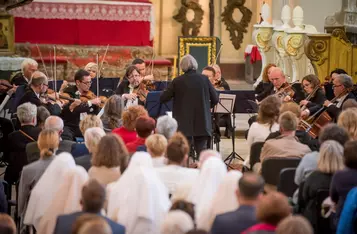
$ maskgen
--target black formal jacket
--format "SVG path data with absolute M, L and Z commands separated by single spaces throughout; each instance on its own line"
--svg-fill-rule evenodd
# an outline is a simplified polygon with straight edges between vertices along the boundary
M 272 83 L 270 82 L 265 82 L 261 81 L 257 86 L 255 89 L 255 95 L 256 99 L 260 102 L 261 101 L 268 96 L 274 93 L 274 87 Z
M 306 106 L 309 111 L 310 111 L 310 115 L 314 114 L 317 110 L 321 108 L 326 99 L 326 97 L 322 89 L 320 87 L 316 92 L 314 96 L 309 100 L 309 102 Z
M 9 149 L 9 153 L 10 151 L 8 165 L 5 172 L 5 180 L 9 183 L 15 182 L 19 179 L 23 166 L 28 164 L 26 152 L 26 146 L 27 144 L 38 140 L 38 136 L 41 130 L 40 128 L 29 125 L 25 125 L 19 128 L 33 139 L 33 140 L 27 137 L 19 131 L 16 131 L 8 135 Z
M 69 103 L 63 107 L 61 115 L 62 118 L 65 126 L 76 128 L 79 128 L 80 116 L 81 113 L 85 113 L 94 115 L 98 114 L 98 113 L 100 109 L 97 105 L 93 105 L 89 106 L 87 102 L 81 102 L 83 103 L 75 108 L 74 109 L 72 113 L 69 108 L 71 104 L 71 102 Z M 79 99 L 80 97 L 78 93 L 77 92 L 78 90 L 76 86 L 69 86 L 62 91 L 65 93 L 67 93 L 73 98 Z
M 223 87 L 225 91 L 226 90 L 230 90 L 230 86 L 229 85 L 223 77 L 221 77 L 221 79 L 219 87 Z
M 180 131 L 186 136 L 212 136 L 212 125 L 210 108 L 218 103 L 218 94 L 206 76 L 198 73 L 194 70 L 189 70 L 184 74 L 174 79 L 167 89 L 163 93 L 160 98 L 161 103 L 167 102 L 173 98 L 173 117 L 178 121 L 178 131 Z
M 20 100 L 18 104 L 18 106 L 24 103 L 29 102 L 37 106 L 43 106 L 49 111 L 51 115 L 54 115 L 59 116 L 61 112 L 61 107 L 57 104 L 53 104 L 49 103 L 45 104 L 40 101 L 36 94 L 31 87 L 28 86 L 25 91 L 24 95 L 23 96 Z
M 13 76 L 10 81 L 11 84 L 14 85 L 20 86 L 21 85 L 28 85 L 28 81 L 27 81 L 22 73 L 23 72 L 19 72 Z
M 116 94 L 121 96 L 121 95 L 130 93 L 130 89 L 129 87 L 130 83 L 125 76 L 122 81 L 120 83 L 115 92 Z M 139 105 L 143 105 L 144 107 L 145 103 L 146 102 L 143 102 L 139 99 L 138 98 L 138 103 Z M 127 101 L 126 99 L 124 102 L 124 105 L 126 105 Z

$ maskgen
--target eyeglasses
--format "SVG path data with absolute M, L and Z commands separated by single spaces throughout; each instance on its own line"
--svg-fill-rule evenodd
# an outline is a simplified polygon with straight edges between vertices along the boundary
M 310 85 L 310 83 L 307 83 L 303 84 L 303 87 L 309 87 Z
M 92 83 L 92 81 L 88 81 L 90 82 L 80 82 L 86 85 L 91 85 Z
M 332 88 L 336 88 L 344 85 L 333 85 Z
M 128 78 L 130 79 L 140 77 L 140 75 L 138 74 L 134 74 L 136 75 L 130 75 Z

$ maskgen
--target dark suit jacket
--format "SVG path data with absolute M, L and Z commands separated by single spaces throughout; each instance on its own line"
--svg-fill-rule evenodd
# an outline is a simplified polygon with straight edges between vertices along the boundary
M 78 217 L 87 212 L 76 212 L 71 214 L 66 215 L 62 215 L 58 216 L 55 229 L 53 234 L 67 234 L 72 233 L 72 227 Z M 101 217 L 107 221 L 107 222 L 110 226 L 113 234 L 125 234 L 125 228 L 124 226 L 113 221 L 106 217 L 99 215 Z
M 255 207 L 251 206 L 246 206 L 242 205 L 236 210 L 232 212 L 225 213 L 217 216 L 216 217 L 213 223 L 211 231 L 211 234 L 238 234 L 242 232 L 248 228 L 256 224 L 257 222 L 256 216 Z
M 26 145 L 29 143 L 34 142 L 19 131 L 15 131 L 9 135 L 8 139 L 9 145 L 9 152 L 10 152 L 8 165 L 5 172 L 5 180 L 9 183 L 18 181 L 21 172 L 23 167 L 28 164 L 26 152 Z M 29 125 L 24 125 L 26 126 L 21 126 L 20 130 L 21 130 L 31 137 L 36 141 L 41 130 L 40 128 Z
M 218 103 L 218 94 L 206 76 L 198 73 L 194 70 L 190 70 L 184 74 L 174 79 L 166 91 L 164 91 L 159 100 L 163 103 L 173 99 L 173 117 L 178 121 L 178 131 L 181 131 L 186 136 L 212 136 L 212 125 L 210 108 Z
M 312 115 L 322 107 L 324 102 L 326 99 L 326 97 L 322 89 L 321 88 L 317 90 L 314 96 L 310 99 L 308 104 L 306 106 L 309 111 L 310 111 L 310 115 Z
M 23 104 L 24 103 L 29 102 L 37 106 L 43 106 L 49 111 L 51 115 L 54 115 L 59 116 L 61 112 L 61 109 L 59 105 L 57 104 L 53 104 L 49 103 L 45 104 L 40 101 L 36 94 L 31 87 L 27 87 L 24 94 L 20 100 L 18 104 L 19 105 Z
M 11 84 L 19 86 L 20 85 L 28 85 L 28 82 L 23 75 L 22 72 L 19 72 L 12 77 L 10 83 L 11 81 Z
M 88 149 L 86 148 L 85 144 L 77 143 L 72 145 L 71 153 L 74 158 L 80 157 L 81 156 L 88 155 L 89 153 Z
M 273 91 L 274 87 L 272 83 L 268 82 L 265 82 L 261 81 L 257 86 L 255 89 L 255 95 L 256 99 L 260 102 L 261 101 L 265 98 L 273 93 Z
M 86 155 L 78 157 L 75 158 L 75 161 L 76 165 L 82 166 L 86 171 L 88 171 L 92 165 L 91 162 L 91 155 L 89 154 Z
M 27 159 L 29 164 L 30 163 L 36 161 L 40 158 L 40 152 L 36 141 L 31 143 L 27 144 L 26 149 Z M 59 147 L 56 153 L 57 155 L 63 152 L 66 152 L 71 153 L 72 147 L 72 146 L 75 142 L 74 141 L 62 140 L 59 143 Z

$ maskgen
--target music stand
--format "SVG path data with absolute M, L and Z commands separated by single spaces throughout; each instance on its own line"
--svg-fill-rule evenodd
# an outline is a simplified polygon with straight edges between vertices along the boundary
M 235 127 L 236 129 L 235 122 L 235 114 L 234 110 L 236 98 L 236 94 L 232 94 L 220 93 L 219 96 L 219 101 L 217 105 L 215 106 L 214 113 L 229 114 L 231 115 L 233 119 L 232 128 L 232 151 L 227 157 L 224 161 L 226 165 L 230 167 L 230 165 L 234 159 L 239 159 L 237 160 L 245 161 L 244 160 L 239 154 L 235 152 Z
M 145 108 L 146 108 L 148 112 L 150 117 L 155 118 L 155 119 L 163 115 L 166 115 L 167 110 L 168 111 L 172 111 L 172 100 L 166 103 L 162 103 L 160 102 L 160 98 L 162 91 L 150 91 L 147 95 L 146 99 Z

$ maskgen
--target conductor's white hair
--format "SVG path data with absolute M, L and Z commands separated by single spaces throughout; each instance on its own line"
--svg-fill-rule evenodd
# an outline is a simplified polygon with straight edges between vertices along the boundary
M 92 127 L 94 128 L 90 128 L 85 131 L 84 138 L 85 144 L 88 150 L 92 153 L 96 148 L 100 141 L 103 136 L 105 136 L 105 133 L 103 129 L 98 127 Z
M 178 125 L 177 121 L 173 118 L 167 115 L 166 115 L 158 118 L 157 121 L 156 132 L 159 134 L 164 135 L 166 139 L 170 139 L 176 132 L 178 127 Z
M 196 60 L 192 55 L 188 54 L 184 56 L 183 56 L 180 62 L 180 67 L 184 73 L 190 70 L 197 70 L 198 66 L 198 64 Z
M 28 102 L 17 107 L 17 116 L 21 124 L 25 124 L 32 123 L 32 122 L 35 117 L 36 120 L 37 112 L 37 106 Z
M 24 59 L 21 65 L 21 69 L 23 73 L 25 69 L 26 68 L 31 65 L 34 66 L 38 66 L 38 64 L 35 60 L 30 58 L 25 58 L 27 59 Z
M 64 127 L 64 123 L 62 119 L 60 117 L 56 116 L 49 116 L 45 121 L 44 128 L 47 129 L 53 129 L 57 131 L 62 131 Z
M 186 233 L 194 228 L 194 224 L 192 219 L 186 212 L 179 210 L 173 210 L 175 211 L 170 211 L 166 216 L 161 226 L 161 234 L 169 234 L 167 233 L 174 234 L 184 234 Z

